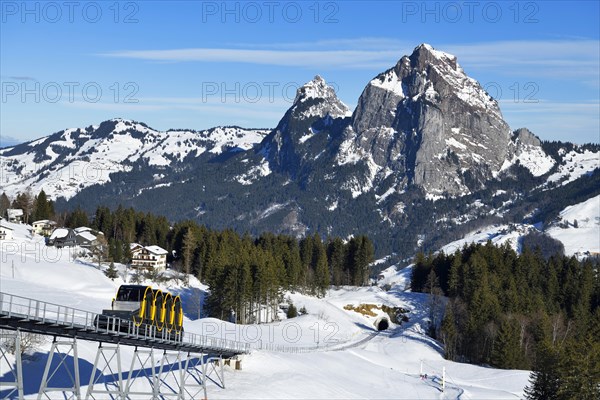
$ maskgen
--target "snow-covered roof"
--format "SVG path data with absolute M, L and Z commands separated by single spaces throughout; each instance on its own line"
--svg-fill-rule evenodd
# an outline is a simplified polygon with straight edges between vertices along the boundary
M 7 214 L 9 218 L 15 218 L 13 217 L 23 216 L 23 210 L 21 209 L 7 209 Z
M 6 230 L 10 230 L 12 231 L 13 229 L 5 225 L 1 224 L 0 225 L 0 229 Z
M 168 252 L 164 249 L 159 246 L 155 245 L 151 245 L 153 246 L 146 246 L 145 249 L 154 254 L 159 255 L 166 255 Z
M 65 228 L 56 228 L 52 233 L 49 239 L 53 240 L 54 239 L 67 237 L 69 233 L 69 229 Z
M 83 231 L 85 232 L 79 232 L 78 231 L 77 236 L 82 238 L 90 242 L 96 240 L 97 238 L 96 236 L 87 231 Z
M 45 220 L 39 220 L 32 223 L 32 225 L 56 225 L 56 222 L 51 220 L 43 219 Z
M 74 229 L 75 233 L 87 232 L 92 231 L 92 229 L 88 227 L 79 227 Z
M 144 247 L 140 244 L 136 243 L 130 243 L 130 250 L 133 250 L 137 248 L 142 248 Z

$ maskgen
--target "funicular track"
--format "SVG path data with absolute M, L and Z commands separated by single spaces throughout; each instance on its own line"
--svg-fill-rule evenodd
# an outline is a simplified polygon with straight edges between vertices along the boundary
M 139 364 L 146 365 L 148 360 L 152 364 L 151 375 L 146 378 L 153 383 L 150 393 L 129 393 L 131 379 L 135 365 L 134 358 L 128 373 L 122 374 L 119 360 L 119 378 L 114 391 L 94 390 L 95 373 L 91 376 L 86 399 L 94 398 L 93 393 L 111 394 L 111 398 L 126 399 L 133 395 L 149 395 L 153 398 L 165 398 L 165 393 L 160 392 L 162 374 L 165 367 L 168 352 L 177 359 L 176 367 L 167 365 L 166 370 L 171 373 L 174 369 L 179 371 L 179 388 L 170 388 L 171 394 L 179 399 L 196 397 L 186 387 L 186 380 L 196 373 L 191 378 L 202 387 L 206 399 L 206 381 L 212 381 L 224 388 L 223 361 L 251 351 L 249 344 L 236 341 L 210 337 L 164 328 L 159 330 L 156 326 L 135 323 L 114 317 L 105 317 L 100 325 L 99 314 L 87 311 L 16 295 L 0 292 L 0 329 L 14 331 L 16 342 L 21 332 L 40 334 L 54 337 L 52 349 L 40 389 L 38 398 L 51 398 L 46 394 L 53 389 L 48 386 L 47 377 L 50 373 L 50 365 L 54 351 L 60 352 L 59 346 L 67 344 L 76 357 L 76 340 L 94 341 L 99 343 L 94 370 L 102 371 L 108 367 L 98 365 L 108 348 L 120 359 L 119 345 L 134 346 Z M 20 400 L 23 396 L 22 368 L 20 357 L 16 357 L 14 384 L 1 386 L 13 386 Z M 74 366 L 73 387 L 68 390 L 73 392 L 73 398 L 82 399 L 76 360 Z M 159 368 L 156 364 L 155 350 L 163 350 Z M 215 372 L 216 379 L 208 377 L 210 372 Z M 145 354 L 146 360 L 140 360 L 140 354 Z M 57 338 L 67 339 L 61 342 Z M 127 379 L 121 375 L 128 375 Z

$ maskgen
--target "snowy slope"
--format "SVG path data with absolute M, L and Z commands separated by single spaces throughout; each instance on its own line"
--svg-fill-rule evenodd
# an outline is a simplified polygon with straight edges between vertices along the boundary
M 600 195 L 578 204 L 566 207 L 560 214 L 558 220 L 543 232 L 562 242 L 565 248 L 565 254 L 569 256 L 574 255 L 581 257 L 600 253 Z M 540 226 L 528 224 L 511 224 L 509 225 L 492 225 L 467 234 L 463 238 L 447 244 L 440 249 L 446 253 L 452 253 L 471 243 L 485 243 L 489 240 L 497 246 L 507 243 L 517 252 L 521 252 L 521 238 L 531 232 L 539 232 Z
M 580 151 L 576 151 L 577 149 L 567 152 L 563 149 L 561 149 L 558 155 L 562 156 L 563 163 L 559 167 L 558 171 L 549 176 L 547 182 L 558 183 L 562 185 L 572 182 L 584 175 L 589 174 L 596 169 L 600 168 L 600 152 L 593 152 L 589 150 Z
M 588 253 L 600 254 L 600 196 L 596 196 L 582 203 L 567 207 L 559 214 L 559 222 L 549 229 L 548 234 L 563 243 L 565 247 L 565 253 L 568 255 L 584 255 Z
M 499 246 L 508 243 L 517 252 L 521 252 L 521 244 L 520 239 L 532 231 L 537 231 L 537 228 L 532 225 L 526 224 L 513 224 L 509 225 L 495 225 L 480 229 L 465 235 L 465 237 L 447 244 L 440 249 L 446 253 L 453 253 L 457 250 L 461 250 L 465 246 L 473 243 L 478 244 L 484 244 L 489 240 L 495 245 Z
M 297 318 L 256 326 L 239 326 L 213 319 L 194 320 L 193 312 L 185 316 L 185 331 L 247 341 L 257 350 L 243 357 L 243 371 L 234 371 L 226 366 L 227 390 L 209 385 L 209 398 L 270 398 L 274 399 L 291 398 L 299 399 L 316 398 L 347 399 L 351 398 L 424 399 L 473 398 L 511 399 L 522 396 L 528 377 L 528 371 L 500 370 L 444 361 L 439 345 L 424 334 L 427 295 L 403 291 L 409 268 L 398 272 L 390 268 L 386 273 L 392 289 L 386 292 L 377 287 L 357 288 L 347 287 L 333 290 L 323 299 L 288 293 L 290 298 L 298 308 L 305 307 L 309 313 Z M 0 265 L 1 291 L 72 306 L 96 312 L 107 306 L 121 280 L 111 281 L 92 265 L 73 259 L 79 250 L 50 255 L 40 236 L 32 236 L 25 225 L 10 224 L 15 233 L 15 241 L 2 242 L 2 261 Z M 374 318 L 363 316 L 354 311 L 344 310 L 345 305 L 357 305 L 362 303 L 395 305 L 410 309 L 409 322 L 399 327 L 394 325 L 388 331 L 377 334 L 373 327 Z M 39 381 L 50 343 L 46 341 L 36 358 L 24 363 L 26 398 L 36 398 Z M 78 350 L 83 373 L 82 384 L 87 383 L 97 348 L 97 343 L 79 341 Z M 192 279 L 194 288 L 184 289 L 174 283 L 164 288 L 174 291 L 207 289 Z M 123 347 L 122 365 L 129 365 L 133 358 L 133 348 Z M 440 393 L 441 375 L 446 367 L 447 384 L 445 393 Z M 147 386 L 146 378 L 137 378 L 133 388 L 140 390 Z M 429 379 L 423 381 L 419 376 L 421 361 Z M 310 349 L 318 344 L 319 348 L 297 355 L 297 349 Z M 0 375 L 6 374 L 7 366 L 3 364 Z M 274 345 L 286 346 L 275 352 Z
M 61 196 L 69 199 L 88 186 L 109 182 L 111 173 L 128 171 L 132 170 L 132 163 L 142 161 L 152 166 L 169 167 L 189 156 L 197 157 L 205 153 L 216 155 L 228 150 L 248 150 L 261 141 L 268 132 L 267 130 L 248 130 L 236 127 L 219 127 L 199 132 L 191 131 L 172 130 L 164 132 L 155 130 L 143 124 L 122 119 L 114 119 L 93 127 L 70 129 L 14 147 L 0 150 L 0 178 L 4 189 L 10 197 L 29 189 L 36 195 L 42 188 L 50 198 L 55 199 Z

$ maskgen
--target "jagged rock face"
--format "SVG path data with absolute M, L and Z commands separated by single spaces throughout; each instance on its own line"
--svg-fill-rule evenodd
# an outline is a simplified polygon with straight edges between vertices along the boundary
M 420 45 L 409 57 L 405 56 L 395 66 L 371 80 L 361 95 L 352 118 L 355 146 L 361 151 L 372 155 L 373 162 L 382 170 L 389 168 L 399 176 L 404 176 L 407 182 L 422 186 L 429 193 L 435 195 L 460 195 L 480 186 L 500 170 L 509 153 L 510 129 L 502 118 L 497 102 L 486 93 L 476 81 L 466 76 L 454 56 L 438 51 L 427 45 Z
M 350 114 L 348 107 L 338 99 L 333 88 L 327 85 L 324 79 L 317 75 L 314 79 L 298 89 L 294 103 L 263 143 L 261 151 L 266 154 L 272 169 L 287 173 L 296 178 L 303 160 L 310 160 L 310 155 L 305 151 L 306 141 L 316 135 L 320 134 L 322 130 L 333 125 L 335 120 L 343 119 Z
M 526 128 L 520 128 L 515 130 L 514 134 L 515 142 L 519 143 L 523 145 L 536 146 L 541 146 L 541 142 L 539 138 L 534 134 Z

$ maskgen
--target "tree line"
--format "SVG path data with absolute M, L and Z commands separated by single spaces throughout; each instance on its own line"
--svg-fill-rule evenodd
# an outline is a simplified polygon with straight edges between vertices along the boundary
M 508 244 L 498 247 L 488 244 L 472 244 L 452 254 L 417 254 L 411 282 L 412 291 L 430 293 L 431 315 L 432 323 L 430 334 L 444 342 L 446 359 L 491 365 L 499 368 L 534 369 L 526 393 L 529 399 L 600 399 L 600 276 L 598 259 L 587 259 L 580 261 L 574 257 L 566 257 L 559 254 L 548 257 L 538 248 L 533 250 L 526 246 L 521 254 L 517 254 Z M 438 322 L 436 307 L 441 308 L 441 301 L 432 300 L 442 295 L 448 296 L 442 320 Z
M 358 236 L 345 241 L 338 237 L 322 239 L 317 233 L 300 239 L 291 236 L 264 233 L 257 237 L 246 234 L 240 234 L 231 229 L 215 230 L 190 220 L 181 221 L 171 225 L 166 218 L 120 206 L 113 211 L 102 205 L 91 218 L 79 208 L 67 213 L 64 217 L 66 227 L 89 226 L 104 233 L 108 246 L 109 261 L 128 263 L 131 257 L 129 247 L 130 243 L 161 246 L 169 252 L 168 261 L 174 269 L 196 276 L 200 281 L 209 285 L 210 293 L 205 303 L 209 315 L 224 319 L 233 319 L 240 323 L 263 322 L 274 317 L 284 290 L 290 290 L 322 296 L 331 285 L 367 285 L 370 272 L 369 264 L 374 260 L 374 245 L 367 236 Z

